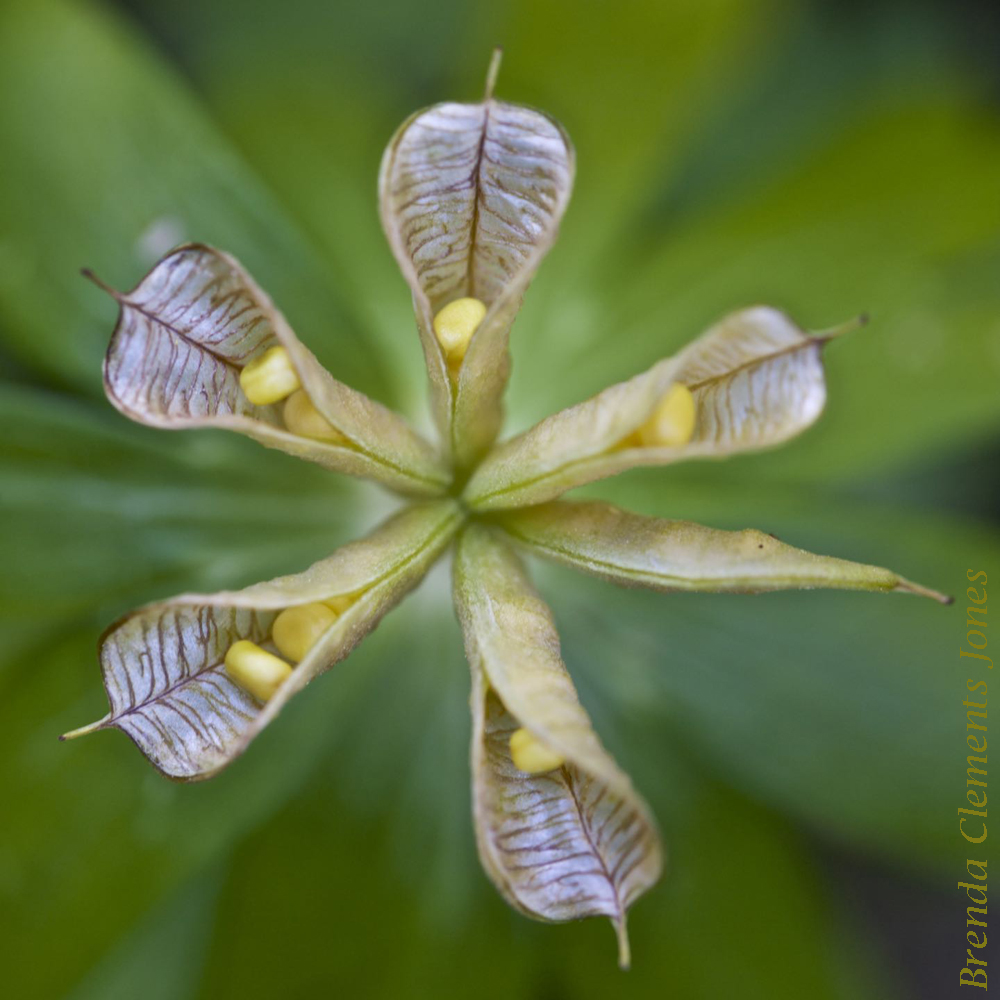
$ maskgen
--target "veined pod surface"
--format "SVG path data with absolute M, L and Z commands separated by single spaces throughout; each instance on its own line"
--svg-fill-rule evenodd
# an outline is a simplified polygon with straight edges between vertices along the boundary
M 541 261 L 554 242 L 571 193 L 576 161 L 572 146 L 562 126 L 541 111 L 497 100 L 492 94 L 499 65 L 499 50 L 491 64 L 484 101 L 471 104 L 441 103 L 419 112 L 404 122 L 385 150 L 379 178 L 380 211 L 385 234 L 411 290 L 431 385 L 433 415 L 459 467 L 469 468 L 494 442 L 502 420 L 502 397 L 510 372 L 508 337 L 523 295 Z M 486 308 L 453 379 L 446 354 L 434 331 L 433 318 L 452 301 L 462 298 L 478 299 Z
M 96 723 L 65 735 L 71 737 L 113 726 L 127 733 L 156 767 L 170 777 L 184 781 L 209 777 L 231 762 L 304 685 L 345 657 L 420 580 L 448 543 L 461 521 L 461 512 L 451 500 L 415 504 L 386 522 L 366 538 L 347 545 L 303 572 L 236 591 L 205 595 L 190 594 L 140 609 L 110 628 L 101 641 L 101 664 L 110 706 L 109 714 Z M 232 645 L 245 640 L 277 655 L 273 634 L 275 619 L 288 608 L 337 599 L 338 595 L 351 595 L 351 601 L 264 705 L 226 672 L 225 658 Z

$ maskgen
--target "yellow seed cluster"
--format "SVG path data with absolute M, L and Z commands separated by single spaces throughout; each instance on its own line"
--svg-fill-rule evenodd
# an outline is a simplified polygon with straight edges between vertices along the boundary
M 513 763 L 521 771 L 530 774 L 546 773 L 559 767 L 565 762 L 563 758 L 526 729 L 522 727 L 514 731 L 510 738 L 510 750 Z
M 313 646 L 338 618 L 338 613 L 323 603 L 311 603 L 288 608 L 281 612 L 275 620 L 272 629 L 272 639 L 282 655 L 297 663 L 302 661 Z
M 280 346 L 274 346 L 248 363 L 240 372 L 240 385 L 248 400 L 255 405 L 267 405 L 281 401 L 300 388 L 300 381 L 286 349 Z
M 231 646 L 225 655 L 225 669 L 229 676 L 240 686 L 260 702 L 267 702 L 275 693 L 282 683 L 293 672 L 290 664 L 252 642 L 245 640 L 239 640 Z
M 230 677 L 259 701 L 266 703 L 294 669 L 285 659 L 298 663 L 305 659 L 311 649 L 344 612 L 357 600 L 356 595 L 338 595 L 325 601 L 293 606 L 285 609 L 278 614 L 272 626 L 272 640 L 284 659 L 247 640 L 239 640 L 230 647 L 225 658 L 225 668 Z
M 292 393 L 286 400 L 283 410 L 283 420 L 288 431 L 304 437 L 334 443 L 345 443 L 347 438 L 334 428 L 318 411 L 305 391 L 300 389 Z
M 488 309 L 483 302 L 475 298 L 465 297 L 456 300 L 443 307 L 434 318 L 433 325 L 435 334 L 445 353 L 448 363 L 453 367 L 460 365 L 473 335 L 485 316 Z
M 688 443 L 693 436 L 696 419 L 696 405 L 691 391 L 682 384 L 676 383 L 662 399 L 647 422 L 637 432 L 637 437 L 641 446 L 650 447 L 675 447 Z

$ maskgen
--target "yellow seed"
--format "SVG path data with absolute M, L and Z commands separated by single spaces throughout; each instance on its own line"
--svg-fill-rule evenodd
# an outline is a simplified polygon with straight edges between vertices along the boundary
M 272 639 L 282 655 L 295 662 L 301 662 L 319 639 L 337 619 L 338 614 L 324 603 L 311 603 L 285 609 L 275 619 L 272 629 Z
M 292 673 L 292 667 L 285 661 L 247 640 L 239 640 L 231 646 L 225 655 L 225 669 L 230 677 L 256 699 L 266 703 L 273 696 L 280 685 Z
M 354 604 L 357 599 L 357 595 L 338 595 L 323 602 L 326 606 L 338 615 L 342 614 L 350 607 Z
M 676 383 L 658 404 L 649 420 L 638 430 L 637 434 L 640 444 L 647 447 L 662 446 L 672 447 L 688 443 L 691 439 L 694 431 L 696 418 L 696 408 L 694 398 L 690 390 L 682 384 Z
M 467 297 L 453 301 L 440 310 L 435 317 L 433 323 L 434 331 L 451 365 L 456 366 L 462 361 L 472 337 L 487 312 L 487 306 L 478 299 Z
M 514 766 L 525 773 L 534 774 L 543 773 L 556 769 L 564 763 L 564 759 L 523 727 L 514 731 L 510 738 L 510 751 Z
M 337 443 L 344 443 L 347 439 L 320 414 L 305 391 L 297 390 L 290 395 L 284 404 L 283 417 L 287 430 L 294 434 L 313 439 Z
M 281 401 L 300 388 L 300 382 L 285 347 L 276 346 L 269 349 L 248 363 L 240 373 L 240 385 L 248 400 L 255 405 L 267 405 Z

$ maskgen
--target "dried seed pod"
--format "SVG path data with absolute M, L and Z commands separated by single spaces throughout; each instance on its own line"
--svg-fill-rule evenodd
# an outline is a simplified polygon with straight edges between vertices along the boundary
M 530 281 L 556 237 L 571 192 L 575 166 L 573 148 L 563 128 L 545 113 L 494 99 L 493 90 L 499 66 L 499 49 L 490 67 L 484 99 L 477 103 L 440 103 L 411 116 L 399 129 L 385 150 L 379 178 L 380 211 L 386 236 L 413 294 L 418 327 L 430 377 L 434 417 L 459 466 L 470 467 L 494 442 L 502 421 L 502 396 L 510 373 L 508 335 Z M 462 358 L 449 358 L 434 331 L 433 318 L 455 299 L 474 298 L 486 307 Z
M 234 258 L 205 244 L 189 244 L 169 253 L 128 293 L 101 286 L 119 302 L 120 314 L 104 363 L 105 390 L 110 401 L 130 419 L 165 429 L 216 427 L 244 433 L 263 444 L 318 463 L 335 471 L 371 478 L 406 495 L 440 495 L 452 478 L 439 453 L 397 414 L 333 378 L 298 339 L 281 313 Z M 302 436 L 288 430 L 278 404 L 300 384 L 322 420 L 350 441 L 350 447 L 326 435 Z

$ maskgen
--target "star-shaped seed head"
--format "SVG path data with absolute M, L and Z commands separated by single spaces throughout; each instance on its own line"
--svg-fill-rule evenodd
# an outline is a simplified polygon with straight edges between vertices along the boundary
M 410 287 L 428 372 L 438 443 L 428 442 L 400 416 L 334 378 L 296 337 L 286 320 L 234 258 L 194 243 L 168 253 L 129 293 L 113 292 L 120 311 L 104 367 L 107 396 L 126 417 L 165 429 L 219 426 L 334 470 L 371 479 L 406 500 L 398 512 L 375 530 L 301 572 L 236 591 L 181 596 L 141 608 L 108 629 L 99 652 L 110 712 L 67 738 L 107 727 L 125 731 L 158 770 L 179 781 L 206 779 L 235 760 L 298 690 L 345 658 L 448 550 L 454 549 L 454 601 L 472 674 L 473 808 L 479 854 L 485 870 L 512 906 L 542 921 L 606 915 L 618 930 L 620 963 L 629 964 L 625 911 L 661 875 L 662 851 L 651 812 L 597 737 L 566 670 L 552 614 L 530 582 L 516 550 L 523 550 L 623 585 L 670 591 L 758 592 L 813 587 L 910 592 L 947 600 L 884 569 L 810 554 L 757 531 L 729 532 L 634 514 L 602 503 L 559 500 L 571 488 L 631 469 L 773 447 L 805 430 L 822 412 L 826 392 L 821 353 L 833 333 L 810 335 L 775 308 L 756 306 L 730 315 L 677 354 L 498 445 L 503 396 L 509 373 L 508 336 L 528 283 L 554 240 L 573 185 L 574 155 L 564 130 L 543 113 L 494 99 L 495 58 L 482 102 L 436 104 L 405 121 L 386 149 L 378 182 L 381 217 L 389 242 Z

